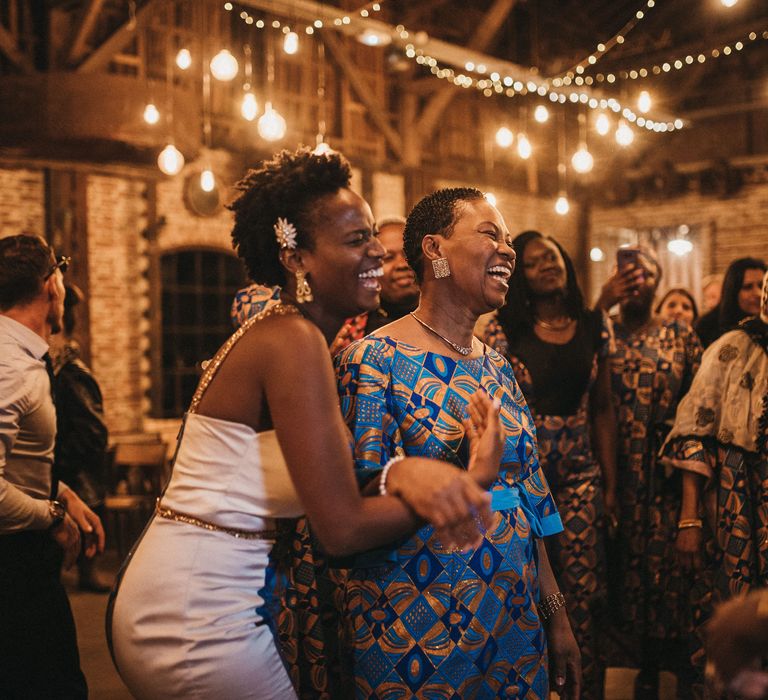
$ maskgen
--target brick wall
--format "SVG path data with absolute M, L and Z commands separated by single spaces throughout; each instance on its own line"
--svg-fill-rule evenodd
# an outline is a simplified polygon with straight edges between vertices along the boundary
M 24 233 L 31 233 L 44 236 L 45 230 L 45 198 L 44 173 L 40 169 L 6 168 L 0 167 L 0 237 Z

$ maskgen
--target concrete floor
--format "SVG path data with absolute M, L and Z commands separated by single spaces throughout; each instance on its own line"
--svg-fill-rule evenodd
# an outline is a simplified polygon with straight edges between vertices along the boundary
M 89 684 L 91 700 L 130 700 L 131 696 L 121 681 L 111 661 L 106 643 L 104 631 L 104 620 L 107 596 L 81 592 L 76 589 L 74 573 L 64 573 L 64 582 L 67 587 L 77 626 L 81 664 Z M 606 700 L 632 700 L 634 671 L 627 669 L 613 669 L 608 669 L 606 681 Z M 116 555 L 109 551 L 99 564 L 101 578 L 110 581 L 117 567 Z M 660 700 L 675 700 L 675 678 L 670 674 L 662 673 Z

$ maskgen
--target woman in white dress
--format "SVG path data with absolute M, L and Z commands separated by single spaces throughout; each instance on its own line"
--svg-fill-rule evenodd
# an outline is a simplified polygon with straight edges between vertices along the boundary
M 393 459 L 381 481 L 382 496 L 361 497 L 354 476 L 350 440 L 342 420 L 328 347 L 345 319 L 378 306 L 383 248 L 377 239 L 369 204 L 349 189 L 350 167 L 340 154 L 319 155 L 302 148 L 294 153 L 285 151 L 247 175 L 231 208 L 235 213 L 233 244 L 255 282 L 283 287 L 282 301 L 249 320 L 229 339 L 208 366 L 186 416 L 170 483 L 139 545 L 128 561 L 107 620 L 115 662 L 128 689 L 138 698 L 286 699 L 296 697 L 275 644 L 265 601 L 277 520 L 306 513 L 320 542 L 330 554 L 342 555 L 384 545 L 412 532 L 423 519 L 435 525 L 447 547 L 471 546 L 479 541 L 477 516 L 489 518 L 489 499 L 470 474 L 444 462 L 422 458 Z M 474 460 L 470 470 L 496 472 L 502 454 L 498 410 L 487 398 L 477 397 L 473 405 Z

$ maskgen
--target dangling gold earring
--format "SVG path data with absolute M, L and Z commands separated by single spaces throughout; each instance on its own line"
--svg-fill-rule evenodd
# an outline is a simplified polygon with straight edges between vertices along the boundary
M 296 273 L 296 299 L 298 303 L 307 303 L 313 301 L 313 295 L 305 273 L 300 267 Z
M 432 260 L 433 271 L 435 279 L 445 278 L 451 276 L 451 271 L 448 262 L 447 258 L 441 257 L 436 259 Z

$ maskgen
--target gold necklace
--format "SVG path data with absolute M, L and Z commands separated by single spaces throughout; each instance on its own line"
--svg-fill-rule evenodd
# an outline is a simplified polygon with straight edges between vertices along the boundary
M 438 337 L 451 347 L 458 353 L 464 356 L 468 355 L 473 351 L 473 346 L 462 346 L 452 341 L 444 336 L 417 316 L 416 316 L 414 312 L 408 312 L 418 323 Z
M 556 332 L 566 330 L 575 320 L 569 317 L 566 322 L 561 325 L 549 323 L 539 318 L 535 318 L 535 323 L 545 329 Z

